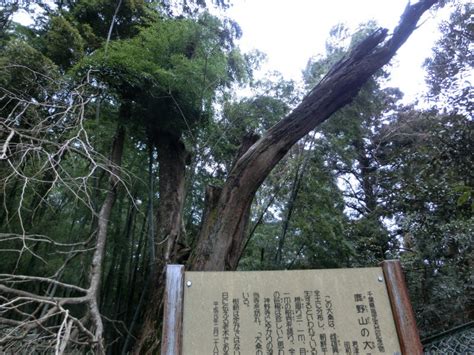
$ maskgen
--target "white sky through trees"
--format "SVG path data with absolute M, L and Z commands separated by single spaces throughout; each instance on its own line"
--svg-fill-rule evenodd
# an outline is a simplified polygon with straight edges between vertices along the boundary
M 380 26 L 393 30 L 409 0 L 256 0 L 232 0 L 232 6 L 227 12 L 228 16 L 237 21 L 243 31 L 243 36 L 239 43 L 244 52 L 257 49 L 267 54 L 267 61 L 261 71 L 275 70 L 281 72 L 286 79 L 300 80 L 302 71 L 311 57 L 324 54 L 325 42 L 332 27 L 342 22 L 354 31 L 359 25 L 374 19 Z M 413 33 L 391 62 L 391 76 L 389 85 L 400 88 L 405 95 L 405 102 L 411 102 L 425 92 L 423 61 L 431 55 L 431 49 L 439 36 L 438 24 L 449 17 L 450 9 L 445 8 L 429 12 L 421 19 L 419 28 Z M 33 21 L 26 12 L 20 11 L 14 16 L 14 20 L 24 24 L 29 24 Z
M 396 27 L 409 0 L 290 0 L 234 0 L 228 15 L 242 27 L 243 36 L 239 43 L 244 52 L 257 49 L 267 54 L 267 63 L 263 66 L 262 71 L 275 70 L 281 72 L 286 79 L 302 80 L 302 71 L 310 58 L 325 53 L 325 44 L 331 28 L 340 23 L 346 24 L 352 34 L 362 24 L 372 20 L 391 31 Z M 423 96 L 426 91 L 425 72 L 422 66 L 426 58 L 431 56 L 431 50 L 440 36 L 439 27 L 440 22 L 449 18 L 451 9 L 444 8 L 436 11 L 431 11 L 425 14 L 420 21 L 418 29 L 412 34 L 390 62 L 391 75 L 387 85 L 400 88 L 404 95 L 404 103 L 411 103 L 418 99 L 423 100 Z M 358 182 L 353 176 L 347 175 L 346 180 L 338 179 L 338 185 L 341 190 L 358 189 Z M 390 229 L 393 225 L 393 221 L 385 219 L 386 226 Z M 346 207 L 345 213 L 351 214 L 351 210 Z
M 239 43 L 243 51 L 257 49 L 267 54 L 268 60 L 263 70 L 278 70 L 288 79 L 301 80 L 301 73 L 311 57 L 320 54 L 324 54 L 324 47 L 330 28 L 339 23 L 345 23 L 351 30 L 370 20 L 375 20 L 378 24 L 391 30 L 396 26 L 408 0 L 290 0 L 234 0 L 228 15 L 239 23 L 243 31 L 243 36 Z M 420 27 L 410 37 L 391 62 L 392 68 L 390 86 L 399 87 L 405 94 L 406 101 L 411 102 L 425 90 L 423 62 L 431 53 L 431 49 L 439 36 L 438 24 L 449 16 L 449 8 L 427 13 L 420 21 Z

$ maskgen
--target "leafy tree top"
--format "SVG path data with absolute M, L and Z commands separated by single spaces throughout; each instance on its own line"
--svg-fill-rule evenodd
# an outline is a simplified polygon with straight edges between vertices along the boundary
M 246 79 L 245 61 L 238 50 L 231 45 L 221 21 L 206 13 L 197 20 L 185 19 L 162 19 L 155 22 L 149 27 L 142 30 L 138 36 L 128 40 L 116 41 L 110 44 L 108 52 L 101 50 L 83 61 L 76 69 L 82 71 L 91 69 L 98 72 L 97 77 L 115 92 L 115 96 L 132 107 L 132 116 L 143 124 L 151 135 L 157 132 L 165 132 L 179 137 L 184 131 L 188 131 L 207 118 L 212 109 L 217 90 L 230 86 L 233 82 Z

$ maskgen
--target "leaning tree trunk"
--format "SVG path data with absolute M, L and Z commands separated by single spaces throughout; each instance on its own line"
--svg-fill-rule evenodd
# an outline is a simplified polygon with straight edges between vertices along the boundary
M 311 92 L 307 95 L 296 109 L 274 126 L 259 140 L 237 161 L 224 186 L 217 207 L 219 215 L 210 232 L 202 236 L 198 242 L 191 265 L 194 270 L 234 270 L 237 266 L 245 239 L 244 231 L 248 216 L 247 210 L 257 190 L 273 168 L 297 141 L 327 119 L 335 112 L 352 101 L 364 83 L 393 57 L 398 49 L 415 29 L 418 21 L 423 13 L 436 3 L 436 0 L 423 0 L 415 4 L 407 6 L 391 38 L 385 41 L 387 34 L 387 29 L 379 29 L 353 49 L 351 53 L 333 66 L 329 72 Z

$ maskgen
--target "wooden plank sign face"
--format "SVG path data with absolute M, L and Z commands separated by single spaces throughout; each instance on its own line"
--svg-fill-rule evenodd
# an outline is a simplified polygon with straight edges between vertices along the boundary
M 400 348 L 382 268 L 282 271 L 244 272 L 185 272 L 182 345 L 182 354 L 190 355 L 197 354 L 299 354 L 401 354 Z

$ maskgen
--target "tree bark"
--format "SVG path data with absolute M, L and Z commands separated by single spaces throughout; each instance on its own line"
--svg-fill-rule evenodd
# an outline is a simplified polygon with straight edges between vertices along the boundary
M 418 21 L 423 13 L 436 3 L 436 0 L 426 0 L 407 6 L 391 38 L 385 41 L 387 34 L 387 29 L 379 29 L 353 49 L 351 53 L 333 66 L 329 72 L 320 82 L 303 100 L 300 105 L 285 118 L 268 130 L 266 134 L 260 139 L 237 161 L 224 186 L 218 204 L 219 217 L 208 235 L 199 240 L 191 265 L 194 270 L 235 270 L 239 259 L 235 257 L 236 251 L 241 250 L 245 239 L 244 232 L 248 217 L 247 211 L 258 188 L 274 167 L 297 141 L 327 119 L 335 112 L 351 102 L 365 82 L 394 56 L 398 49 L 415 29 Z
M 90 299 L 89 307 L 91 315 L 96 326 L 95 334 L 98 344 L 98 353 L 104 353 L 102 341 L 103 331 L 104 330 L 98 303 L 99 301 L 99 293 L 103 268 L 103 263 L 109 222 L 113 206 L 116 200 L 118 187 L 120 176 L 120 169 L 123 151 L 125 136 L 125 130 L 123 126 L 119 126 L 115 135 L 113 143 L 109 169 L 110 169 L 109 190 L 100 210 L 98 218 L 98 227 L 95 251 L 93 255 L 90 276 L 90 284 L 87 295 Z
M 141 336 L 134 350 L 135 353 L 153 353 L 158 351 L 161 339 L 158 330 L 161 321 L 160 317 L 162 310 L 162 299 L 164 283 L 164 276 L 165 266 L 175 260 L 177 253 L 177 247 L 181 237 L 182 223 L 185 194 L 185 171 L 188 154 L 180 138 L 167 133 L 159 132 L 153 139 L 158 152 L 159 174 L 159 201 L 157 217 L 157 243 L 156 247 L 157 263 L 156 268 L 159 272 L 151 280 L 151 292 L 149 300 L 150 305 L 145 312 L 145 319 L 141 331 Z
M 161 256 L 163 264 L 169 263 L 175 252 L 176 243 L 181 239 L 182 217 L 185 195 L 185 176 L 186 162 L 188 154 L 180 138 L 169 134 L 162 133 L 156 136 L 155 143 L 158 151 L 159 173 L 159 202 L 157 220 L 157 233 L 159 244 L 163 244 L 165 248 L 158 245 L 157 255 Z

